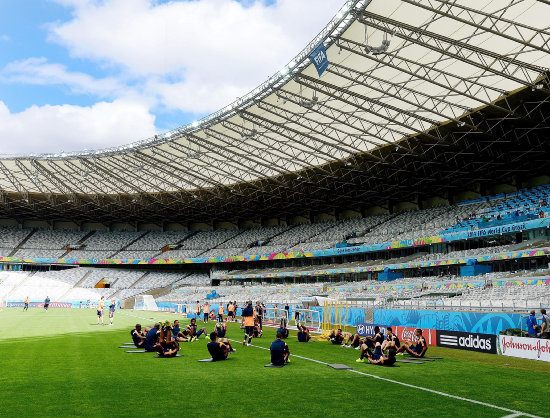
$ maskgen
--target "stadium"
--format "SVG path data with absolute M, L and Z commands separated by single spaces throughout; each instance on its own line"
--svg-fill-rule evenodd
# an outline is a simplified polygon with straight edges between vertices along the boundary
M 122 416 L 157 416 L 176 411 L 187 415 L 352 416 L 367 412 L 376 416 L 550 416 L 547 385 L 550 369 L 550 195 L 550 4 L 547 0 L 485 0 L 478 2 L 446 0 L 348 0 L 302 51 L 255 89 L 215 112 L 193 122 L 127 145 L 74 152 L 0 154 L 0 342 L 2 373 L 1 415 L 89 416 L 108 412 Z M 290 355 L 285 365 L 273 361 L 273 344 L 282 335 Z M 228 349 L 223 361 L 211 361 L 210 341 Z M 136 336 L 136 322 L 148 332 Z M 308 342 L 298 341 L 307 328 Z M 156 342 L 147 348 L 151 332 Z

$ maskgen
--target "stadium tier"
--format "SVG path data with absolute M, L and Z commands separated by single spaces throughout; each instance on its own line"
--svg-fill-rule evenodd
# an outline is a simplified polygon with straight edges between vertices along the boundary
M 431 237 L 442 237 L 441 242 L 448 238 L 469 232 L 513 225 L 520 225 L 512 232 L 520 232 L 527 228 L 525 222 L 547 219 L 549 215 L 547 202 L 550 186 L 541 186 L 504 195 L 488 196 L 482 201 L 374 216 L 270 227 L 256 227 L 248 229 L 224 229 L 208 231 L 84 231 L 0 228 L 1 256 L 18 258 L 87 259 L 95 260 L 106 259 L 201 258 L 225 258 L 255 254 L 270 254 L 288 252 L 305 252 L 335 248 L 340 244 L 359 246 L 376 246 L 381 249 L 385 243 L 403 242 L 429 238 L 435 242 Z M 483 236 L 502 235 L 502 230 L 496 231 Z M 535 222 L 532 229 L 541 226 Z

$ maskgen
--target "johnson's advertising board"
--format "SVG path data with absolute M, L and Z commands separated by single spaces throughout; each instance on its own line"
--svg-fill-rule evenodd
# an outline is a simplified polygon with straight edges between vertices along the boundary
M 550 339 L 543 339 L 500 335 L 498 339 L 498 354 L 502 355 L 550 362 Z

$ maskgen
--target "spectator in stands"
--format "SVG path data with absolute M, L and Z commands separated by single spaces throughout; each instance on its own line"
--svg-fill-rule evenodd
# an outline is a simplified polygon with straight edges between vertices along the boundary
M 46 296 L 44 303 L 44 307 L 45 311 L 48 311 L 49 306 L 50 302 L 50 300 L 49 296 Z
M 146 337 L 145 333 L 143 332 L 141 328 L 141 324 L 136 324 L 135 328 L 131 331 L 131 335 L 134 345 L 138 348 L 143 348 Z
M 282 333 L 277 332 L 276 336 L 276 340 L 273 341 L 270 347 L 271 359 L 271 364 L 276 365 L 282 366 L 290 362 L 288 358 L 290 353 L 287 343 L 282 340 Z
M 417 337 L 417 341 L 414 345 L 410 342 L 404 342 L 397 350 L 398 354 L 399 353 L 406 351 L 413 357 L 424 357 L 428 347 L 425 339 L 422 334 L 422 330 L 419 328 L 415 330 L 415 336 Z
M 148 352 L 156 351 L 160 330 L 160 323 L 156 322 L 158 323 L 155 323 L 154 327 L 149 330 L 146 335 L 143 347 Z
M 116 304 L 115 299 L 113 299 L 112 298 L 111 303 L 109 306 L 109 314 L 110 324 L 108 325 L 112 326 L 115 312 Z
M 226 360 L 230 352 L 234 352 L 228 339 L 218 338 L 217 332 L 212 332 L 210 335 L 210 341 L 207 345 L 207 348 L 214 362 L 215 361 L 221 361 Z
M 289 331 L 287 327 L 287 322 L 285 318 L 281 318 L 280 325 L 281 326 L 277 329 L 277 333 L 281 333 L 283 339 L 289 338 L 288 337 L 289 333 Z
M 196 319 L 192 318 L 189 325 L 186 327 L 187 335 L 190 339 L 190 343 L 199 339 L 200 335 L 204 334 L 206 337 L 206 328 L 204 327 L 197 331 Z
M 343 334 L 341 329 L 340 328 L 335 330 L 331 330 L 330 334 L 329 335 L 329 340 L 332 344 L 337 345 L 341 345 L 344 340 L 344 334 Z
M 527 337 L 537 337 L 537 330 L 538 326 L 537 321 L 534 310 L 530 311 L 530 314 L 527 319 Z
M 298 331 L 297 336 L 298 342 L 309 342 L 311 337 L 310 336 L 309 330 L 306 326 L 299 324 L 297 325 Z
M 245 333 L 243 343 L 243 345 L 247 345 L 250 346 L 253 335 L 254 329 L 254 310 L 252 306 L 252 302 L 248 301 L 246 307 L 242 311 L 242 323 L 245 329 Z M 248 337 L 248 342 L 246 341 Z
M 547 313 L 546 309 L 541 309 L 540 311 L 542 315 L 542 322 L 540 336 L 542 338 L 549 339 L 550 337 L 550 317 Z
M 209 316 L 210 310 L 210 306 L 208 302 L 204 302 L 206 303 L 203 306 L 203 321 L 204 323 L 208 323 Z

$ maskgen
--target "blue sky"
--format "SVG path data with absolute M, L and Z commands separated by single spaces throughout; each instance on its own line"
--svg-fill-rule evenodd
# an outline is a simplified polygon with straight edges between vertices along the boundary
M 190 122 L 222 107 L 251 90 L 291 60 L 322 28 L 342 6 L 344 0 L 270 0 L 264 1 L 206 0 L 184 1 L 138 0 L 0 0 L 0 154 L 69 151 L 101 148 L 133 142 Z

